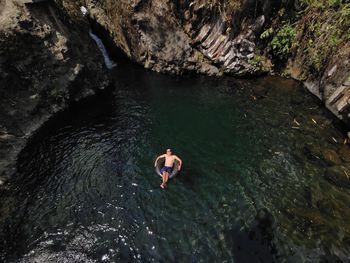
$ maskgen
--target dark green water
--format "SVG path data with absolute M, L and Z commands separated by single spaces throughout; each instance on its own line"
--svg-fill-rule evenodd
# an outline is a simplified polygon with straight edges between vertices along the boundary
M 322 150 L 333 150 L 337 152 L 344 147 L 341 133 L 334 127 L 330 116 L 316 100 L 294 82 L 273 77 L 255 80 L 210 79 L 202 77 L 172 78 L 131 67 L 115 69 L 115 90 L 80 104 L 49 122 L 34 138 L 20 156 L 18 173 L 12 183 L 9 194 L 1 199 L 2 205 L 0 247 L 0 260 L 11 262 L 252 262 L 350 262 L 350 191 L 326 180 L 324 176 L 330 165 L 346 170 L 350 167 L 346 162 L 331 164 L 323 160 Z M 154 172 L 153 164 L 155 157 L 170 146 L 184 161 L 184 170 L 176 179 L 171 181 L 167 190 L 159 189 L 160 178 Z M 293 123 L 294 118 L 300 125 Z

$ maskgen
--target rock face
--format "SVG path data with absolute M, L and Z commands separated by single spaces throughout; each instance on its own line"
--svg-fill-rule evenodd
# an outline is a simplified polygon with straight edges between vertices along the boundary
M 87 1 L 87 6 L 90 16 L 110 32 L 110 34 L 114 39 L 116 45 L 130 58 L 148 68 L 158 72 L 170 72 L 176 74 L 181 74 L 189 71 L 193 71 L 210 75 L 220 75 L 219 69 L 208 60 L 197 50 L 191 47 L 191 38 L 185 33 L 176 16 L 176 6 L 169 1 L 119 1 L 117 5 L 110 1 Z
M 89 25 L 77 16 L 68 17 L 51 2 L 24 5 L 21 1 L 16 2 L 0 0 L 0 120 L 0 184 L 4 183 L 5 179 L 14 171 L 17 156 L 31 134 L 56 112 L 62 110 L 71 102 L 95 93 L 96 90 L 105 88 L 108 83 L 99 52 L 95 44 L 88 36 Z M 90 78 L 92 73 L 95 78 Z
M 124 51 L 127 56 L 147 68 L 160 72 L 179 74 L 190 72 L 204 73 L 210 75 L 220 75 L 224 73 L 239 76 L 262 73 L 269 69 L 253 61 L 256 48 L 255 39 L 260 32 L 265 21 L 265 16 L 261 15 L 253 19 L 247 19 L 248 23 L 239 31 L 234 31 L 231 25 L 225 17 L 209 10 L 206 1 L 180 1 L 146 0 L 135 0 L 133 1 L 119 1 L 117 6 L 110 1 L 86 1 L 90 16 L 109 31 L 117 46 Z M 249 4 L 244 8 L 250 8 Z
M 323 101 L 328 108 L 338 117 L 348 123 L 350 110 L 350 77 L 349 73 L 350 53 L 349 43 L 334 45 L 334 36 L 330 33 L 330 29 L 345 35 L 347 34 L 346 26 L 350 20 L 345 9 L 341 11 L 339 7 L 323 0 L 318 5 L 304 7 L 303 12 L 299 13 L 301 4 L 297 1 L 228 0 L 199 1 L 187 0 L 176 1 L 170 0 L 122 0 L 118 1 L 86 0 L 85 4 L 91 17 L 108 30 L 116 45 L 131 59 L 147 68 L 160 72 L 178 74 L 194 72 L 218 76 L 224 74 L 236 76 L 247 76 L 276 71 L 286 73 L 297 79 L 304 80 L 305 86 Z M 275 61 L 270 52 L 276 49 L 278 54 L 284 53 L 287 64 Z M 328 20 L 322 13 L 322 8 L 332 10 Z M 337 17 L 343 27 L 336 28 L 332 22 Z M 57 0 L 62 6 L 67 5 L 68 0 Z M 332 47 L 323 54 L 322 48 L 327 45 Z M 344 17 L 338 18 L 336 13 L 345 13 Z M 313 58 L 306 51 L 314 50 Z M 284 25 L 289 25 L 288 30 L 283 31 Z M 313 23 L 312 30 L 306 26 Z M 324 28 L 319 25 L 325 24 Z

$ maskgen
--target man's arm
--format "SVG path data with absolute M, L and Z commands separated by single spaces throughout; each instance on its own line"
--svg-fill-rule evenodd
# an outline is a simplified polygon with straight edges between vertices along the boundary
M 155 161 L 154 165 L 156 168 L 158 160 L 161 158 L 165 157 L 165 154 L 158 156 Z
M 179 170 L 181 170 L 182 165 L 182 161 L 179 157 L 175 155 L 174 158 L 179 161 Z

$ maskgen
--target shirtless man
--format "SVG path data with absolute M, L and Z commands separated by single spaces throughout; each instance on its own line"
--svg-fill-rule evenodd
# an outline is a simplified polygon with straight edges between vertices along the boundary
M 179 165 L 178 169 L 181 170 L 182 162 L 182 160 L 178 157 L 175 155 L 173 155 L 171 149 L 167 149 L 165 154 L 158 156 L 156 160 L 155 161 L 155 168 L 157 165 L 157 161 L 161 158 L 165 158 L 165 162 L 164 166 L 160 171 L 160 172 L 162 175 L 162 184 L 159 186 L 164 189 L 169 178 L 169 176 L 172 172 L 173 171 L 173 167 L 175 160 L 179 161 Z

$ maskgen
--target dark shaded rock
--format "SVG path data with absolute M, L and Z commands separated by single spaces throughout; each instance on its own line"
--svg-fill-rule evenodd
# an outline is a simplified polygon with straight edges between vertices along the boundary
M 0 19 L 1 23 L 0 28 L 0 172 L 1 182 L 15 171 L 15 164 L 18 154 L 26 143 L 29 137 L 46 121 L 57 112 L 63 110 L 72 102 L 93 94 L 98 90 L 103 89 L 108 85 L 107 77 L 103 64 L 102 58 L 96 45 L 89 37 L 89 24 L 80 17 L 69 17 L 51 1 L 34 4 L 24 5 L 20 3 L 15 4 L 11 1 L 5 1 Z

